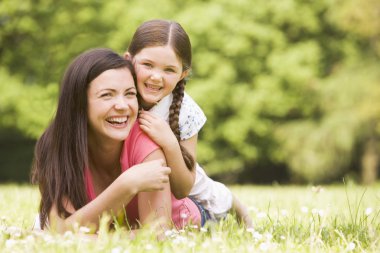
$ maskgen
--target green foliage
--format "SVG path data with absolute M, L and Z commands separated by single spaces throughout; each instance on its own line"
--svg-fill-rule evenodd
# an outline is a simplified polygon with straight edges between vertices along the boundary
M 320 93 L 320 107 L 323 112 L 323 116 L 317 120 L 313 121 L 306 119 L 285 124 L 279 128 L 277 133 L 281 143 L 284 157 L 280 158 L 288 160 L 294 176 L 305 180 L 309 182 L 316 182 L 327 181 L 332 178 L 336 178 L 347 172 L 352 162 L 354 152 L 358 141 L 366 140 L 373 134 L 378 134 L 379 116 L 380 73 L 378 70 L 380 67 L 376 62 L 375 64 L 343 68 L 330 78 L 326 79 L 321 85 L 323 88 Z
M 0 69 L 0 92 L 1 96 L 0 103 L 0 112 L 2 116 L 0 120 L 0 126 L 7 127 L 15 127 L 23 132 L 28 136 L 34 138 L 38 138 L 52 117 L 56 106 L 56 100 L 58 93 L 58 86 L 55 84 L 50 84 L 45 87 L 34 85 L 24 85 L 17 79 L 10 76 L 4 69 Z
M 0 65 L 8 67 L 10 74 L 17 74 L 21 75 L 24 83 L 35 83 L 42 85 L 53 82 L 58 82 L 61 75 L 65 67 L 70 59 L 79 53 L 92 47 L 105 46 L 105 41 L 107 37 L 107 32 L 113 28 L 97 13 L 102 7 L 101 1 L 83 0 L 79 1 L 75 0 L 64 1 L 42 0 L 33 1 L 31 0 L 5 0 L 0 3 Z
M 228 0 L 208 1 L 199 0 L 184 2 L 169 0 L 128 1 L 120 0 L 105 1 L 77 0 L 62 1 L 42 0 L 37 1 L 3 0 L 0 4 L 0 126 L 15 127 L 29 136 L 37 138 L 53 116 L 59 81 L 66 66 L 75 55 L 91 47 L 109 47 L 121 53 L 125 52 L 132 35 L 139 24 L 147 19 L 161 18 L 178 20 L 189 34 L 193 49 L 193 75 L 186 88 L 206 113 L 208 120 L 201 132 L 197 158 L 210 174 L 232 172 L 250 171 L 255 175 L 255 168 L 264 161 L 269 166 L 285 165 L 296 181 L 317 182 L 335 180 L 352 168 L 354 160 L 360 160 L 360 151 L 356 151 L 369 135 L 379 135 L 378 105 L 379 97 L 377 69 L 380 55 L 378 1 L 372 0 L 330 0 L 316 1 L 284 0 L 239 0 L 232 2 Z

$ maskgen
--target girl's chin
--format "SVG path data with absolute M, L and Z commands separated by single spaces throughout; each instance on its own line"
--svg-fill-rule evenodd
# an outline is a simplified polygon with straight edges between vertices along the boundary
M 155 99 L 154 100 L 152 99 L 148 99 L 146 100 L 145 100 L 141 103 L 144 109 L 149 109 L 151 108 L 158 103 L 159 100 Z

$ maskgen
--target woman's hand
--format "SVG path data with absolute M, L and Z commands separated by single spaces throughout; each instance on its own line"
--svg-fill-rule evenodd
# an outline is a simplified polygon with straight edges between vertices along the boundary
M 171 168 L 167 167 L 165 161 L 162 159 L 158 159 L 139 164 L 132 167 L 126 171 L 120 176 L 127 177 L 128 182 L 132 181 L 135 184 L 137 192 L 146 191 L 144 192 L 163 190 L 165 186 L 165 184 L 169 182 L 169 175 L 171 172 Z
M 140 128 L 155 142 L 164 149 L 169 147 L 172 145 L 177 145 L 178 142 L 168 123 L 153 113 L 146 111 L 141 111 L 139 115 L 139 119 Z

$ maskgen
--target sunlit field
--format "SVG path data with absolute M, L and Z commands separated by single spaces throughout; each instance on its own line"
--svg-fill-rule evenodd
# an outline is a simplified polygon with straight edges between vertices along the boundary
M 38 188 L 25 185 L 19 185 L 9 184 L 0 186 L 0 246 L 1 252 L 110 252 L 114 253 L 133 252 L 313 252 L 380 252 L 380 185 L 367 187 L 349 184 L 336 186 L 234 186 L 230 187 L 237 197 L 248 206 L 250 213 L 255 225 L 254 229 L 246 229 L 236 223 L 232 215 L 225 220 L 217 224 L 209 224 L 203 228 L 189 227 L 181 231 L 174 230 L 165 232 L 166 238 L 162 241 L 157 241 L 155 235 L 150 229 L 142 229 L 134 240 L 128 239 L 128 233 L 125 228 L 116 228 L 114 232 L 109 232 L 104 224 L 101 228 L 96 239 L 86 236 L 88 229 L 80 227 L 75 231 L 59 235 L 51 233 L 31 231 L 34 218 L 37 212 L 39 197 Z

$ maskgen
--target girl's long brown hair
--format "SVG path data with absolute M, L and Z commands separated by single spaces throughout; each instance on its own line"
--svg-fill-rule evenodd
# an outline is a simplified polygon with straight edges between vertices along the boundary
M 55 205 L 60 216 L 65 218 L 71 214 L 65 209 L 65 200 L 69 200 L 76 210 L 84 206 L 88 201 L 86 193 L 84 178 L 84 169 L 88 166 L 87 119 L 87 90 L 91 81 L 105 71 L 111 69 L 128 68 L 131 72 L 136 84 L 136 78 L 133 66 L 130 62 L 111 50 L 99 48 L 90 50 L 83 53 L 73 60 L 67 69 L 62 80 L 61 84 L 57 110 L 56 114 L 51 123 L 36 143 L 31 177 L 33 183 L 38 183 L 41 194 L 41 200 L 39 209 L 41 226 L 43 228 L 46 224 L 47 219 L 53 205 Z
M 187 34 L 179 23 L 173 21 L 163 20 L 151 20 L 145 22 L 141 25 L 137 29 L 128 48 L 128 51 L 133 58 L 137 54 L 143 49 L 147 47 L 170 45 L 173 49 L 178 57 L 182 60 L 183 71 L 189 70 L 191 67 L 192 57 L 190 40 Z M 169 124 L 178 141 L 180 141 L 179 119 L 179 115 L 185 90 L 186 80 L 182 79 L 177 84 L 172 93 L 173 95 L 173 100 L 169 110 Z M 194 167 L 195 163 L 194 159 L 188 151 L 180 144 L 182 155 L 187 167 L 191 171 Z

